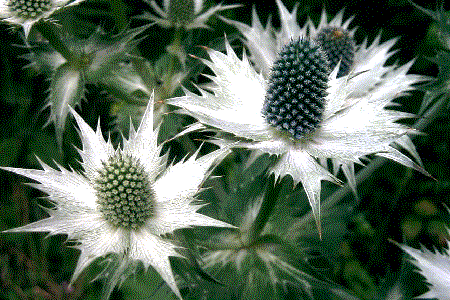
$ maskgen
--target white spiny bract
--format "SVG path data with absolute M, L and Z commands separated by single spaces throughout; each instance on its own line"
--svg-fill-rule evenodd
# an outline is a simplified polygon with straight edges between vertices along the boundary
M 3 167 L 3 169 L 22 175 L 36 181 L 32 186 L 46 193 L 55 207 L 47 210 L 48 218 L 5 232 L 47 232 L 51 235 L 66 234 L 69 240 L 76 242 L 75 246 L 81 253 L 72 278 L 72 283 L 88 265 L 96 259 L 113 253 L 122 258 L 121 269 L 126 269 L 127 263 L 134 264 L 140 261 L 147 268 L 151 265 L 160 275 L 177 296 L 181 298 L 169 261 L 169 256 L 181 256 L 175 251 L 176 245 L 161 236 L 182 228 L 194 226 L 208 226 L 231 227 L 227 224 L 196 212 L 205 204 L 193 203 L 200 186 L 212 169 L 230 150 L 220 149 L 196 159 L 198 152 L 181 162 L 167 166 L 167 155 L 160 155 L 162 145 L 157 145 L 158 129 L 153 130 L 153 99 L 150 100 L 137 132 L 131 125 L 128 139 L 124 139 L 123 146 L 115 149 L 110 141 L 105 141 L 99 127 L 94 132 L 72 108 L 71 111 L 78 125 L 83 148 L 79 152 L 81 156 L 82 173 L 65 169 L 60 165 L 56 170 L 41 162 L 43 170 L 35 170 Z M 127 274 L 118 274 L 117 278 L 122 278 Z M 118 282 L 108 283 L 112 288 Z
M 281 22 L 280 30 L 274 30 L 269 22 L 264 28 L 254 10 L 252 26 L 229 20 L 245 37 L 244 41 L 250 52 L 250 62 L 246 55 L 240 60 L 226 41 L 226 54 L 207 48 L 210 60 L 201 60 L 213 71 L 214 76 L 206 75 L 214 82 L 207 89 L 199 88 L 200 96 L 185 89 L 185 96 L 171 99 L 167 103 L 181 107 L 180 112 L 193 116 L 203 124 L 229 134 L 217 136 L 215 143 L 224 146 L 235 142 L 234 146 L 252 150 L 252 160 L 264 153 L 278 155 L 278 160 L 270 170 L 278 176 L 291 175 L 295 183 L 301 182 L 307 195 L 320 233 L 320 193 L 322 180 L 340 183 L 335 176 L 341 169 L 352 189 L 356 193 L 354 165 L 370 154 L 385 157 L 425 174 L 429 174 L 409 157 L 400 152 L 397 148 L 403 148 L 420 164 L 420 159 L 408 134 L 416 132 L 408 126 L 396 122 L 401 119 L 412 118 L 412 114 L 387 108 L 398 105 L 393 100 L 414 89 L 413 85 L 426 79 L 422 76 L 407 74 L 414 61 L 401 66 L 384 66 L 391 54 L 395 39 L 380 43 L 380 35 L 368 46 L 366 41 L 356 47 L 349 74 L 337 78 L 339 64 L 329 73 L 322 119 L 314 131 L 298 139 L 270 125 L 262 112 L 268 95 L 272 65 L 280 61 L 278 54 L 284 46 L 297 40 L 312 40 L 324 27 L 342 28 L 352 37 L 356 29 L 348 29 L 352 18 L 344 21 L 342 11 L 329 22 L 324 12 L 317 28 L 310 20 L 302 28 L 297 24 L 296 15 L 297 5 L 291 13 L 277 0 Z M 333 163 L 333 172 L 328 171 L 327 159 Z
M 0 0 L 0 19 L 12 24 L 16 24 L 22 26 L 24 30 L 25 36 L 27 38 L 33 24 L 42 19 L 46 19 L 59 9 L 65 7 L 78 4 L 85 0 L 77 0 L 73 1 L 69 0 Z
M 219 4 L 210 8 L 207 11 L 203 12 L 203 0 L 164 0 L 162 9 L 154 0 L 150 1 L 147 0 L 158 16 L 148 13 L 144 14 L 143 18 L 147 19 L 165 28 L 176 27 L 182 27 L 188 30 L 198 28 L 209 28 L 206 23 L 210 17 L 219 12 L 222 11 L 240 6 L 241 5 L 225 5 Z
M 442 254 L 438 252 L 434 253 L 425 248 L 418 250 L 404 245 L 400 245 L 401 248 L 413 258 L 411 262 L 419 268 L 419 273 L 423 275 L 429 285 L 429 291 L 417 298 L 436 298 L 440 300 L 450 300 L 450 241 L 447 241 L 447 248 Z

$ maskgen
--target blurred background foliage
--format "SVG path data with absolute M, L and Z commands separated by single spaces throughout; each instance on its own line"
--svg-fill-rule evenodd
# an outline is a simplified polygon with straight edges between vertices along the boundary
M 358 44 L 366 37 L 371 42 L 381 31 L 381 41 L 400 36 L 390 63 L 403 64 L 415 58 L 411 72 L 441 78 L 435 85 L 428 85 L 430 103 L 437 101 L 444 103 L 437 113 L 427 117 L 421 129 L 424 133 L 414 139 L 425 168 L 434 179 L 379 158 L 360 171 L 357 197 L 347 188 L 323 182 L 323 239 L 319 239 L 302 186 L 293 187 L 288 177 L 278 183 L 277 206 L 261 233 L 261 247 L 271 245 L 287 259 L 287 246 L 273 237 L 281 237 L 296 249 L 290 253 L 290 263 L 322 280 L 314 284 L 316 299 L 334 299 L 326 293 L 326 287 L 341 286 L 356 299 L 411 299 L 427 290 L 426 285 L 392 240 L 413 246 L 442 249 L 449 238 L 445 229 L 450 223 L 448 210 L 450 187 L 449 159 L 450 147 L 448 110 L 445 104 L 448 93 L 446 60 L 440 59 L 446 53 L 439 37 L 439 24 L 405 0 L 367 2 L 362 0 L 344 1 L 325 1 L 305 0 L 300 3 L 298 13 L 300 25 L 309 17 L 317 23 L 324 8 L 331 17 L 345 7 L 345 18 L 355 16 L 352 25 L 358 27 L 355 37 Z M 53 166 L 57 163 L 79 169 L 78 155 L 73 145 L 80 147 L 80 141 L 71 119 L 65 127 L 61 148 L 59 148 L 54 125 L 44 127 L 49 115 L 48 109 L 44 109 L 49 88 L 48 73 L 28 66 L 27 50 L 21 31 L 2 23 L 0 27 L 3 45 L 0 49 L 0 165 L 28 168 L 39 168 L 36 157 Z M 101 281 L 90 283 L 101 270 L 102 264 L 95 264 L 82 274 L 71 290 L 68 285 L 78 257 L 77 250 L 70 248 L 63 235 L 45 239 L 45 234 L 0 234 L 0 299 L 97 299 Z M 272 193 L 265 171 L 271 158 L 262 157 L 247 169 L 243 168 L 249 153 L 235 150 L 213 173 L 221 177 L 207 181 L 208 188 L 199 197 L 211 203 L 202 212 L 240 226 L 257 198 L 265 193 Z M 266 290 L 267 279 L 254 277 L 253 290 L 240 290 L 248 279 L 237 274 L 210 269 L 204 274 L 196 263 L 213 248 L 201 243 L 217 235 L 214 231 L 193 230 L 179 235 L 185 238 L 185 247 L 194 240 L 200 244 L 189 260 L 173 259 L 173 265 L 185 299 L 252 299 L 258 289 Z M 145 21 L 133 17 L 153 9 L 143 1 L 101 0 L 88 0 L 56 17 L 64 29 L 80 39 L 88 37 L 99 25 L 107 33 L 118 33 L 129 27 L 134 28 L 145 25 Z M 197 58 L 186 56 L 186 68 L 165 51 L 175 30 L 153 26 L 145 30 L 133 54 L 149 61 L 151 73 L 149 77 L 160 98 L 183 95 L 180 88 L 167 88 L 168 74 L 174 76 L 177 70 L 183 70 L 182 84 L 190 90 L 193 82 L 205 83 L 205 78 L 197 75 L 207 71 Z M 86 101 L 81 102 L 80 111 L 87 123 L 95 127 L 99 117 L 103 132 L 110 132 L 115 142 L 122 131 L 126 134 L 130 113 L 134 122 L 142 108 L 123 101 L 121 93 L 104 82 L 87 85 Z M 24 184 L 24 179 L 1 170 L 0 231 L 15 227 L 47 217 L 39 206 L 49 206 L 42 194 Z M 184 35 L 185 53 L 200 57 L 207 57 L 202 44 L 222 51 L 225 34 L 237 51 L 242 54 L 243 46 L 235 29 L 214 16 L 207 24 L 215 30 L 197 29 Z M 137 273 L 112 294 L 111 299 L 170 299 L 174 297 L 156 273 L 151 270 Z M 244 6 L 222 12 L 225 17 L 250 24 L 253 6 L 264 23 L 271 15 L 275 27 L 280 26 L 275 1 L 252 1 L 240 2 Z M 194 133 L 169 142 L 166 147 L 173 159 L 178 160 L 197 149 L 208 133 Z M 194 119 L 169 113 L 173 108 L 164 110 L 161 141 L 172 137 Z M 419 90 L 399 99 L 405 111 L 419 114 L 425 92 Z M 282 287 L 285 299 L 303 299 L 304 293 L 288 284 Z M 422 0 L 414 3 L 434 11 L 439 4 Z M 291 11 L 296 2 L 284 0 L 284 4 Z M 253 299 L 273 299 L 274 295 L 265 294 Z M 215 146 L 203 145 L 202 152 L 209 152 Z M 209 7 L 219 2 L 208 0 L 204 6 Z M 404 120 L 411 125 L 418 120 Z M 133 99 L 145 96 L 134 93 Z M 223 4 L 236 4 L 227 0 Z M 336 299 L 353 299 L 348 296 Z

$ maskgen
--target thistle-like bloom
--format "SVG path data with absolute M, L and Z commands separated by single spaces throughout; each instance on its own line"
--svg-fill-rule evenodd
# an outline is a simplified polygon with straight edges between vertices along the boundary
M 136 46 L 139 41 L 136 36 L 143 32 L 146 26 L 129 30 L 113 36 L 104 32 L 98 27 L 87 39 L 81 40 L 71 37 L 66 37 L 63 41 L 71 53 L 71 59 L 67 60 L 62 55 L 47 44 L 33 47 L 30 52 L 22 57 L 30 61 L 29 67 L 33 67 L 39 71 L 46 71 L 51 73 L 50 88 L 46 107 L 50 107 L 50 115 L 46 125 L 54 122 L 58 141 L 61 144 L 62 137 L 70 107 L 75 107 L 79 105 L 81 101 L 85 97 L 86 83 L 96 84 L 115 75 L 115 69 L 119 68 L 118 64 L 128 58 L 128 53 Z
M 264 28 L 254 12 L 252 26 L 229 20 L 241 31 L 251 54 L 252 65 L 245 55 L 240 60 L 227 42 L 225 54 L 207 48 L 211 60 L 202 60 L 216 75 L 207 77 L 214 81 L 206 90 L 199 87 L 200 95 L 185 90 L 186 96 L 172 99 L 167 102 L 180 107 L 181 111 L 196 118 L 202 123 L 217 129 L 223 134 L 217 137 L 216 144 L 227 145 L 233 140 L 239 140 L 236 146 L 252 150 L 253 158 L 264 153 L 278 155 L 278 160 L 270 170 L 278 176 L 291 175 L 295 183 L 301 182 L 306 192 L 320 231 L 320 201 L 321 181 L 326 180 L 338 183 L 335 175 L 341 168 L 353 190 L 356 190 L 354 163 L 358 163 L 370 153 L 390 159 L 427 174 L 420 166 L 396 148 L 403 148 L 420 163 L 420 158 L 407 134 L 415 132 L 407 126 L 397 123 L 400 119 L 413 117 L 408 113 L 387 108 L 396 104 L 393 100 L 414 89 L 413 85 L 424 80 L 422 76 L 406 74 L 413 62 L 400 66 L 384 66 L 388 58 L 394 53 L 390 51 L 396 39 L 379 44 L 380 36 L 368 47 L 366 41 L 357 47 L 352 40 L 354 30 L 348 28 L 351 20 L 342 21 L 342 12 L 328 23 L 324 13 L 317 28 L 310 21 L 301 29 L 296 23 L 296 8 L 291 13 L 277 0 L 282 25 L 279 31 L 273 30 L 270 23 Z M 327 159 L 332 161 L 334 176 L 327 168 Z
M 153 130 L 153 101 L 150 101 L 141 123 L 137 131 L 131 126 L 128 140 L 124 139 L 123 146 L 115 149 L 110 141 L 105 141 L 99 128 L 94 132 L 73 109 L 71 111 L 79 127 L 83 148 L 80 152 L 84 172 L 70 171 L 58 165 L 59 170 L 52 168 L 40 161 L 44 170 L 35 170 L 12 168 L 3 169 L 25 176 L 38 182 L 34 187 L 48 194 L 55 207 L 47 210 L 50 217 L 6 232 L 48 232 L 52 235 L 59 234 L 67 234 L 69 240 L 74 241 L 81 254 L 72 278 L 72 283 L 88 265 L 97 258 L 114 253 L 123 259 L 118 271 L 127 269 L 126 263 L 134 264 L 141 261 L 146 269 L 151 265 L 161 276 L 177 296 L 181 298 L 169 261 L 169 256 L 180 256 L 175 250 L 175 243 L 160 237 L 181 228 L 193 226 L 231 226 L 225 223 L 196 212 L 204 205 L 193 203 L 199 187 L 216 163 L 229 151 L 223 148 L 195 160 L 196 153 L 190 158 L 166 168 L 167 155 L 159 156 L 163 145 L 157 145 L 158 129 Z M 115 278 L 122 278 L 128 274 L 118 274 Z M 113 282 L 111 288 L 118 282 Z
M 60 8 L 67 6 L 78 4 L 85 0 L 77 0 L 73 1 L 69 0 L 0 0 L 0 19 L 1 19 L 10 23 L 19 25 L 23 27 L 26 38 L 27 37 L 34 23 L 38 22 L 39 20 L 47 18 Z
M 175 27 L 183 27 L 188 30 L 196 28 L 208 28 L 206 23 L 211 16 L 221 11 L 237 7 L 240 5 L 225 5 L 219 4 L 202 13 L 203 9 L 203 0 L 164 0 L 162 9 L 154 0 L 151 0 L 150 4 L 158 16 L 150 14 L 145 14 L 143 17 L 150 20 L 159 25 L 166 28 Z
M 440 300 L 450 300 L 450 250 L 448 249 L 444 250 L 444 254 L 431 252 L 425 248 L 419 250 L 403 245 L 399 246 L 414 259 L 411 261 L 420 269 L 420 273 L 425 277 L 427 282 L 430 286 L 430 290 L 426 293 L 420 296 L 419 298 L 436 298 Z M 450 248 L 450 241 L 447 241 L 447 248 Z

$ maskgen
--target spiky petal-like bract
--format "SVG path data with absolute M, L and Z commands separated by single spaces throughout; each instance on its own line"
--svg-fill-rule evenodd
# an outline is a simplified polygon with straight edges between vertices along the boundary
M 47 210 L 48 218 L 17 228 L 6 232 L 47 232 L 51 235 L 66 234 L 69 240 L 73 240 L 81 253 L 72 278 L 72 283 L 87 266 L 97 258 L 110 254 L 120 257 L 116 272 L 121 272 L 137 262 L 142 262 L 145 268 L 152 266 L 161 276 L 177 296 L 181 298 L 169 261 L 169 256 L 180 256 L 175 250 L 176 246 L 173 242 L 160 237 L 177 229 L 195 226 L 231 226 L 196 212 L 204 205 L 192 203 L 201 184 L 210 172 L 212 167 L 230 151 L 226 149 L 218 150 L 196 159 L 198 152 L 188 159 L 167 167 L 167 155 L 160 156 L 162 145 L 157 145 L 158 129 L 153 130 L 153 99 L 151 99 L 137 131 L 131 126 L 128 139 L 124 140 L 122 148 L 115 149 L 110 141 L 105 141 L 99 127 L 94 132 L 72 108 L 71 111 L 79 127 L 83 148 L 80 152 L 84 173 L 70 171 L 60 166 L 55 170 L 41 161 L 43 170 L 34 170 L 14 168 L 2 168 L 29 178 L 37 182 L 33 186 L 47 194 L 55 207 Z M 113 287 L 128 274 L 117 274 L 108 285 L 111 293 Z
M 448 249 L 442 254 L 438 252 L 434 253 L 425 248 L 418 250 L 404 245 L 400 245 L 401 248 L 413 258 L 412 263 L 418 267 L 420 272 L 425 278 L 431 290 L 417 298 L 436 298 L 440 300 L 450 300 L 450 252 Z M 447 247 L 450 248 L 450 241 L 447 241 Z

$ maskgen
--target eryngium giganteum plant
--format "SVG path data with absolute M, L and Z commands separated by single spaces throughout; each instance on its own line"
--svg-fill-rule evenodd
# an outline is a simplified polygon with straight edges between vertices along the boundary
M 428 147 L 442 154 L 433 169 L 425 152 L 421 152 L 426 166 L 445 185 L 447 148 L 444 122 L 440 137 L 431 136 L 424 126 L 437 115 L 448 121 L 440 106 L 448 94 L 448 52 L 439 53 L 437 80 L 424 87 L 425 75 L 411 75 L 412 53 L 396 42 L 399 35 L 407 46 L 409 37 L 397 29 L 398 19 L 393 18 L 388 31 L 364 39 L 359 33 L 373 31 L 373 27 L 357 10 L 329 14 L 313 1 L 303 5 L 275 0 L 272 4 L 277 21 L 263 21 L 267 3 L 254 1 L 256 8 L 227 1 L 127 0 L 50 1 L 12 0 L 0 2 L 5 42 L 2 48 L 0 93 L 0 184 L 3 188 L 0 211 L 0 298 L 77 299 L 272 299 L 410 299 L 427 291 L 419 280 L 403 280 L 418 287 L 407 289 L 400 276 L 401 251 L 383 254 L 387 237 L 404 230 L 403 215 L 395 212 L 404 191 L 424 185 L 429 180 L 411 169 L 426 173 L 410 137 L 421 130 L 429 134 L 417 141 L 421 147 L 429 136 Z M 447 255 L 402 247 L 417 259 L 431 286 L 428 295 L 439 297 L 443 281 L 429 274 L 444 274 Z M 449 27 L 443 8 L 436 13 L 423 10 L 437 20 L 444 31 Z M 423 118 L 413 118 L 423 96 L 419 87 L 431 95 L 422 107 Z M 421 58 L 414 66 L 416 73 L 425 73 Z M 413 6 L 400 1 L 395 5 L 415 11 Z M 28 177 L 30 189 L 16 176 Z M 443 46 L 448 48 L 448 35 L 443 34 Z M 311 18 L 300 21 L 306 11 Z M 400 164 L 387 164 L 386 157 Z M 355 201 L 357 183 L 360 201 Z M 341 178 L 349 183 L 338 187 Z
M 317 28 L 310 20 L 302 28 L 296 23 L 297 5 L 291 13 L 277 0 L 281 23 L 281 30 L 275 30 L 270 23 L 264 28 L 254 12 L 252 26 L 229 20 L 242 34 L 250 52 L 250 61 L 245 54 L 240 60 L 227 41 L 225 54 L 212 49 L 207 49 L 210 60 L 202 60 L 213 72 L 215 76 L 208 76 L 213 83 L 205 88 L 199 88 L 200 95 L 185 89 L 186 96 L 172 99 L 168 102 L 182 108 L 180 112 L 190 115 L 221 133 L 214 142 L 222 146 L 233 145 L 251 150 L 254 158 L 265 153 L 274 154 L 279 158 L 270 171 L 280 177 L 290 175 L 296 183 L 301 182 L 306 192 L 320 232 L 320 196 L 322 179 L 339 184 L 338 179 L 327 169 L 327 160 L 331 159 L 336 174 L 341 168 L 352 188 L 356 189 L 354 165 L 371 154 L 388 158 L 423 173 L 428 174 L 420 165 L 420 159 L 408 135 L 415 133 L 414 129 L 397 122 L 401 119 L 413 117 L 414 115 L 390 108 L 397 105 L 394 100 L 414 89 L 414 85 L 423 81 L 425 77 L 407 73 L 414 61 L 401 66 L 395 65 L 386 66 L 386 61 L 394 53 L 390 50 L 395 43 L 396 38 L 380 44 L 380 35 L 368 46 L 366 41 L 356 47 L 353 38 L 354 29 L 349 28 L 351 19 L 344 21 L 342 11 L 329 22 L 324 12 Z M 397 149 L 402 147 L 416 159 L 416 163 Z
M 105 141 L 100 129 L 93 131 L 73 109 L 71 111 L 79 127 L 83 148 L 79 150 L 82 160 L 83 172 L 70 171 L 61 166 L 56 170 L 41 162 L 42 170 L 35 170 L 3 167 L 3 169 L 25 176 L 39 183 L 31 185 L 47 194 L 54 207 L 47 210 L 48 218 L 5 232 L 47 232 L 51 235 L 66 234 L 69 240 L 76 242 L 75 248 L 79 249 L 81 253 L 72 278 L 72 283 L 88 265 L 98 258 L 113 254 L 118 261 L 117 268 L 108 279 L 107 298 L 115 285 L 129 276 L 140 261 L 146 269 L 151 266 L 156 270 L 177 296 L 181 298 L 169 261 L 170 256 L 180 256 L 175 249 L 177 244 L 161 236 L 178 229 L 194 226 L 232 226 L 196 212 L 203 205 L 193 203 L 199 187 L 214 165 L 229 151 L 225 149 L 218 150 L 196 159 L 198 152 L 191 157 L 177 164 L 167 166 L 167 155 L 160 155 L 162 145 L 157 145 L 158 129 L 153 129 L 153 103 L 151 99 L 137 131 L 131 126 L 128 139 L 124 140 L 122 148 L 114 148 L 110 141 Z

